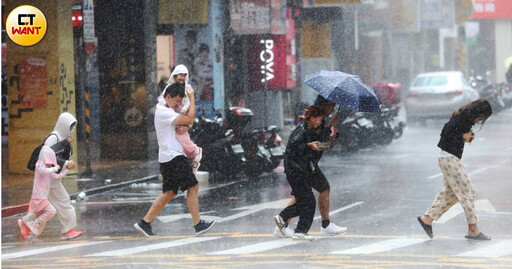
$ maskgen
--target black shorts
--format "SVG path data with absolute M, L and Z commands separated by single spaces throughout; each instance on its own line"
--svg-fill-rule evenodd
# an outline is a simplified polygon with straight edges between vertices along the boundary
M 294 189 L 299 190 L 304 190 L 313 188 L 315 190 L 319 193 L 321 193 L 329 189 L 330 189 L 330 185 L 322 171 L 316 165 L 316 173 L 309 173 L 306 175 L 302 173 L 290 172 L 285 172 L 289 183 L 292 188 L 292 195 L 294 195 Z
M 308 176 L 308 181 L 309 185 L 319 193 L 321 193 L 325 191 L 326 190 L 330 189 L 330 185 L 322 171 L 317 166 L 316 173 L 313 173 L 309 178 Z
M 172 191 L 177 195 L 180 188 L 183 193 L 189 188 L 195 186 L 198 182 L 192 170 L 191 166 L 187 157 L 181 155 L 174 158 L 170 161 L 165 163 L 160 163 L 160 172 L 163 177 L 163 192 Z

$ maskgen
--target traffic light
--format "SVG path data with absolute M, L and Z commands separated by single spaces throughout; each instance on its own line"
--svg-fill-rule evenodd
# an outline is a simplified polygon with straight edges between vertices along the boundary
M 72 17 L 73 27 L 82 27 L 83 25 L 83 20 L 82 11 L 81 9 L 79 10 L 73 10 L 72 13 Z

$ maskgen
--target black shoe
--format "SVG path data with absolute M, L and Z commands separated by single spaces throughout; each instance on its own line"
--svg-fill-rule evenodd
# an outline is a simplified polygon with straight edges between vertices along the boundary
M 417 219 L 425 231 L 427 235 L 431 238 L 435 237 L 434 236 L 432 229 L 432 225 L 429 225 L 425 223 L 422 221 L 420 216 L 418 216 Z
M 216 220 L 209 222 L 203 221 L 205 220 L 200 220 L 200 222 L 196 225 L 194 226 L 195 230 L 195 235 L 197 236 L 205 233 L 215 226 L 215 225 L 217 222 Z
M 134 224 L 134 227 L 140 232 L 147 237 L 153 237 L 157 235 L 152 232 L 152 228 L 150 224 L 143 222 L 143 220 L 138 221 L 140 222 Z

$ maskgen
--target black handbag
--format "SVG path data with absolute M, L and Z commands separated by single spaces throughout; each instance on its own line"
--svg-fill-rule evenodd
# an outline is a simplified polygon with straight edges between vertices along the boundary
M 36 147 L 33 151 L 27 164 L 27 168 L 32 171 L 34 171 L 38 160 L 41 149 L 44 145 L 48 137 L 49 137 L 52 135 L 56 135 L 58 140 L 58 137 L 56 134 L 52 133 L 50 135 L 46 137 L 43 143 Z

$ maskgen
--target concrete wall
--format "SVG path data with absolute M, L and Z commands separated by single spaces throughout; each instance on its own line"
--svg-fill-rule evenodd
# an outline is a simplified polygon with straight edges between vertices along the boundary
M 495 20 L 495 35 L 496 39 L 495 42 L 495 46 L 496 82 L 499 83 L 506 81 L 505 75 L 507 71 L 504 65 L 504 61 L 507 57 L 512 56 L 512 20 Z

